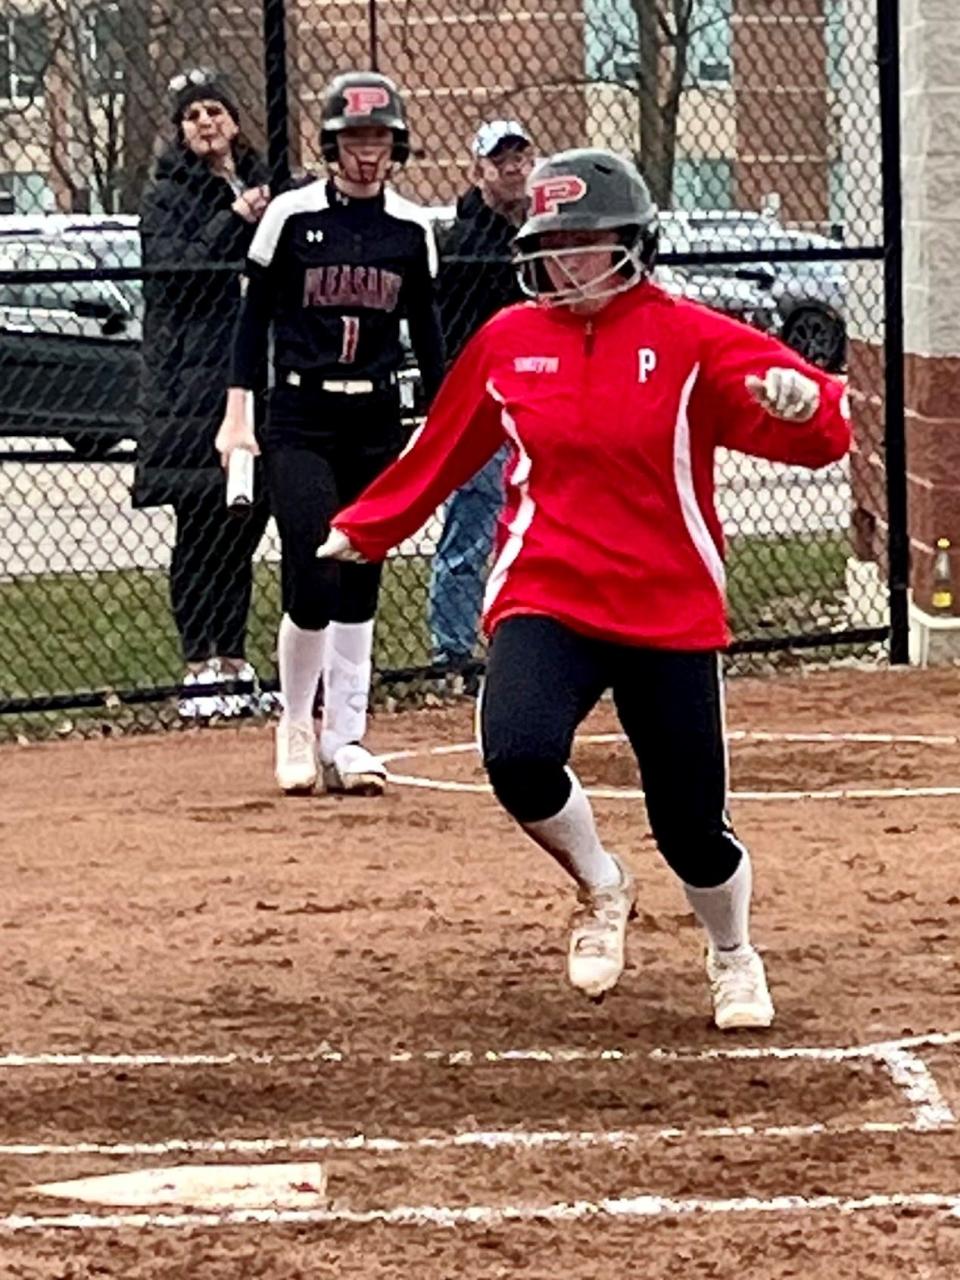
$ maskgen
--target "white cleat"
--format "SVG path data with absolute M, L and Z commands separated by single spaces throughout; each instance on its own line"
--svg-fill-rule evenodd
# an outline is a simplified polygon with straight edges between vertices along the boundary
M 708 947 L 706 965 L 714 1011 L 714 1022 L 719 1030 L 753 1029 L 769 1028 L 774 1018 L 774 1008 L 768 989 L 763 960 L 753 947 L 748 944 L 729 951 L 716 951 Z
M 383 763 L 360 743 L 349 743 L 340 747 L 334 752 L 333 759 L 323 765 L 324 784 L 327 792 L 363 796 L 382 796 L 386 788 L 386 769 Z
M 223 714 L 226 718 L 240 718 L 256 715 L 260 709 L 261 696 L 257 674 L 252 664 L 245 662 L 235 670 L 227 672 L 222 669 L 220 679 L 224 682 L 232 681 L 252 685 L 251 691 L 246 693 L 229 693 L 222 696 Z
M 182 720 L 204 722 L 224 713 L 224 700 L 217 694 L 204 691 L 212 686 L 217 686 L 220 679 L 218 666 L 213 662 L 199 670 L 186 673 L 182 681 L 182 693 L 178 701 L 178 714 Z
M 635 879 L 616 858 L 621 874 L 621 884 L 595 890 L 581 889 L 578 895 L 581 904 L 572 919 L 568 956 L 568 976 L 571 984 L 592 999 L 598 1001 L 619 982 L 625 963 L 625 934 L 628 921 L 633 915 L 637 889 Z
M 313 790 L 318 774 L 315 733 L 312 720 L 299 723 L 290 721 L 284 715 L 276 725 L 276 779 L 281 790 L 288 795 L 307 794 Z

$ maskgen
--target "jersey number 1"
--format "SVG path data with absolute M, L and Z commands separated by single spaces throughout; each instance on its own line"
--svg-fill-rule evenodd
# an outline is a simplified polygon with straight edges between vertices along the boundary
M 339 358 L 339 363 L 349 364 L 355 361 L 359 335 L 359 318 L 354 316 L 342 316 L 343 335 L 341 352 Z

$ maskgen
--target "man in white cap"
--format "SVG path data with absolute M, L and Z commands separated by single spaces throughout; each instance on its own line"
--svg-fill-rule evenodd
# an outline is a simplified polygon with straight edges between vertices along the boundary
M 527 215 L 526 182 L 537 158 L 531 137 L 520 121 L 499 119 L 482 123 L 472 142 L 471 187 L 458 199 L 456 220 L 441 247 L 443 265 L 437 288 L 447 357 L 451 362 L 472 334 L 497 310 L 523 299 L 510 257 L 515 233 Z M 484 580 L 502 499 L 503 456 L 497 455 L 449 500 L 433 566 L 430 588 L 430 623 L 434 660 L 450 673 L 463 673 L 468 691 L 475 687 L 472 665 L 484 588 Z

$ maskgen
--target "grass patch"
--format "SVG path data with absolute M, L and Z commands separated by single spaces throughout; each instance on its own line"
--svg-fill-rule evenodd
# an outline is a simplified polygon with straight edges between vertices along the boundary
M 851 550 L 848 538 L 842 534 L 769 537 L 734 537 L 729 540 L 727 559 L 728 578 L 727 589 L 731 626 L 736 638 L 745 639 L 764 634 L 781 635 L 815 631 L 841 620 L 845 590 L 845 565 Z
M 178 640 L 169 605 L 167 573 L 134 569 L 92 574 L 25 577 L 0 585 L 0 696 L 17 698 L 91 690 L 140 688 L 177 683 L 182 667 Z M 390 668 L 424 664 L 430 653 L 425 619 L 429 565 L 426 560 L 396 560 L 389 562 L 385 570 L 375 656 L 377 667 Z M 257 566 L 248 637 L 248 656 L 264 677 L 275 676 L 275 640 L 281 610 L 278 567 L 262 563 Z
M 105 689 L 129 689 L 177 683 L 181 668 L 177 635 L 170 614 L 166 573 L 159 571 L 126 570 L 82 575 L 47 575 L 0 583 L 0 695 L 17 698 Z M 841 615 L 847 540 L 842 534 L 800 537 L 731 539 L 728 558 L 730 607 L 735 633 L 740 638 L 808 631 Z M 429 560 L 414 557 L 390 560 L 385 569 L 375 653 L 376 667 L 388 669 L 425 665 L 429 658 L 429 638 L 426 624 Z M 274 645 L 280 610 L 279 573 L 274 565 L 260 564 L 257 568 L 247 653 L 264 677 L 275 676 Z

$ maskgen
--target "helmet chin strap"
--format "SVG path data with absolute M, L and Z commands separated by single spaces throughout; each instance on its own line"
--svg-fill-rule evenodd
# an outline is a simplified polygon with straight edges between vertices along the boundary
M 550 250 L 541 250 L 522 256 L 519 277 L 522 292 L 546 306 L 563 306 L 588 301 L 597 301 L 613 297 L 627 291 L 644 279 L 647 273 L 640 260 L 638 247 L 619 246 L 619 251 L 605 272 L 586 283 L 577 281 L 564 262 L 564 258 L 586 252 L 610 253 L 612 245 L 601 245 Z M 537 289 L 537 265 L 552 261 L 566 278 L 567 284 L 548 290 Z M 634 269 L 625 277 L 622 269 L 629 265 Z

